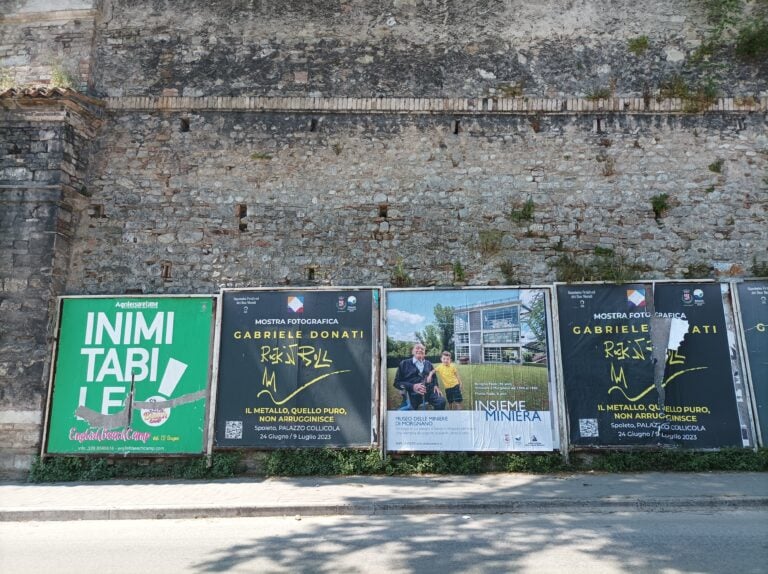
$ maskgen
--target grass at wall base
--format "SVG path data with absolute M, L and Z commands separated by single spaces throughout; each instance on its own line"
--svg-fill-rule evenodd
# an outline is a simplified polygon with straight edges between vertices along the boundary
M 246 463 L 246 454 L 242 452 L 215 453 L 211 465 L 208 469 L 204 458 L 144 459 L 118 459 L 71 457 L 54 457 L 35 461 L 29 475 L 29 482 L 93 481 L 115 479 L 146 480 L 170 479 L 208 480 L 246 476 L 295 476 L 410 475 L 433 474 L 461 475 L 500 472 L 520 472 L 537 474 L 592 471 L 607 472 L 644 472 L 649 471 L 684 472 L 729 471 L 768 472 L 768 448 L 756 451 L 745 449 L 727 449 L 709 452 L 696 452 L 674 449 L 648 450 L 631 452 L 621 451 L 580 451 L 571 453 L 571 463 L 565 464 L 559 453 L 521 453 L 487 454 L 459 453 L 405 454 L 383 457 L 376 451 L 341 449 L 278 450 L 259 454 L 259 467 L 251 469 Z

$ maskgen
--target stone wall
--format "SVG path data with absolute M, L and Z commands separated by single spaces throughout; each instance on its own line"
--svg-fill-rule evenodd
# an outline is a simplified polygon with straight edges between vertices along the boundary
M 420 284 L 449 284 L 454 263 L 460 261 L 473 285 L 505 281 L 499 266 L 510 260 L 521 283 L 554 281 L 554 261 L 565 251 L 587 260 L 596 247 L 609 248 L 647 269 L 647 277 L 681 277 L 694 264 L 740 275 L 768 251 L 766 176 L 768 172 L 768 127 L 765 114 L 544 114 L 315 114 L 231 109 L 227 111 L 115 111 L 110 114 L 96 162 L 98 177 L 91 186 L 94 217 L 82 219 L 67 288 L 70 293 L 151 292 L 213 292 L 224 286 L 323 283 L 389 285 L 396 262 L 402 258 L 410 275 Z M 536 207 L 531 221 L 515 222 L 512 214 L 530 198 Z M 652 208 L 652 197 L 667 193 L 670 208 L 658 221 Z
M 676 278 L 694 270 L 726 278 L 747 275 L 752 262 L 768 261 L 768 61 L 735 58 L 732 42 L 701 52 L 712 33 L 702 2 L 550 0 L 293 0 L 289 2 L 172 0 L 0 0 L 0 442 L 9 446 L 0 457 L 0 473 L 23 472 L 39 450 L 53 341 L 56 296 L 66 294 L 211 293 L 223 286 L 391 284 L 399 264 L 417 285 L 451 284 L 455 263 L 461 263 L 470 285 L 550 282 L 556 277 L 556 263 L 564 254 L 584 263 L 597 248 L 610 249 L 654 278 Z M 60 90 L 7 90 L 9 86 L 68 84 L 103 101 Z M 748 1 L 745 16 L 757 15 L 765 3 Z M 667 209 L 654 214 L 652 202 L 667 195 Z M 525 205 L 534 206 L 530 219 L 519 217 Z M 631 48 L 630 41 L 647 38 L 642 49 Z
M 724 95 L 758 96 L 768 88 L 768 61 L 745 63 L 733 57 L 733 47 L 720 49 L 700 60 L 693 57 L 706 38 L 710 27 L 702 1 L 629 0 L 593 1 L 573 0 L 514 1 L 510 0 L 293 0 L 289 2 L 242 0 L 215 2 L 200 0 L 147 0 L 130 2 L 106 2 L 96 50 L 95 88 L 99 96 L 160 95 L 166 92 L 181 96 L 294 95 L 376 97 L 470 97 L 492 94 L 540 96 L 584 96 L 604 89 L 619 95 L 655 95 L 663 84 L 677 77 L 692 89 L 709 83 Z M 632 51 L 627 41 L 645 36 L 648 40 L 646 49 Z
M 72 87 L 84 92 L 88 89 L 91 76 L 92 52 L 95 30 L 96 9 L 94 0 L 1 0 L 0 8 L 0 90 L 13 86 L 57 85 L 61 87 Z
M 0 246 L 0 438 L 4 446 L 0 462 L 0 475 L 22 471 L 28 468 L 35 453 L 39 452 L 43 415 L 48 389 L 48 376 L 56 313 L 56 296 L 63 292 L 69 262 L 71 242 L 79 215 L 84 209 L 82 201 L 94 127 L 90 113 L 82 109 L 76 111 L 71 108 L 72 102 L 59 99 L 61 94 L 40 94 L 35 91 L 34 96 L 0 99 Z

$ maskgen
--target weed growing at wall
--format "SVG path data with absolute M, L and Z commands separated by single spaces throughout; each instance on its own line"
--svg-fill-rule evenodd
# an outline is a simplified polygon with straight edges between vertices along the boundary
M 481 230 L 479 233 L 480 250 L 483 255 L 492 255 L 497 253 L 500 251 L 502 242 L 504 236 L 504 232 L 500 230 Z
M 384 471 L 384 463 L 378 451 L 350 450 L 313 449 L 308 450 L 289 449 L 269 452 L 263 471 L 268 476 L 322 476 L 378 474 Z
M 667 450 L 643 452 L 607 452 L 575 461 L 576 468 L 580 470 L 591 470 L 613 472 L 674 471 L 681 472 L 728 471 L 746 471 L 759 472 L 768 470 L 768 450 L 762 449 L 756 453 L 750 450 L 724 449 L 716 452 L 694 452 L 678 450 Z
M 601 172 L 603 176 L 608 177 L 612 176 L 616 174 L 615 164 L 615 160 L 611 157 L 606 157 L 604 162 L 602 166 Z
M 497 89 L 503 97 L 510 98 L 515 97 L 519 97 L 523 96 L 524 90 L 524 83 L 516 83 L 514 84 L 504 84 L 500 85 Z
M 72 74 L 61 66 L 58 65 L 51 68 L 51 78 L 50 82 L 52 87 L 67 88 L 72 88 L 76 82 Z
M 670 207 L 668 194 L 662 193 L 663 194 L 654 195 L 651 199 L 651 204 L 654 215 L 657 221 L 663 217 L 669 209 Z
M 506 285 L 517 285 L 521 284 L 517 275 L 517 271 L 516 267 L 512 262 L 508 260 L 501 263 L 499 266 L 500 271 L 504 279 Z
M 717 87 L 712 79 L 708 78 L 702 81 L 699 85 L 691 87 L 680 75 L 675 75 L 662 82 L 659 88 L 659 100 L 668 99 L 678 99 L 682 100 L 683 106 L 683 111 L 687 113 L 698 113 L 706 110 L 713 105 L 717 101 L 718 95 Z
M 643 36 L 636 37 L 628 40 L 627 44 L 627 48 L 629 52 L 637 56 L 641 56 L 643 54 L 648 50 L 649 46 L 649 40 L 647 36 L 643 35 Z
M 722 169 L 724 164 L 724 160 L 719 158 L 708 166 L 709 171 L 720 174 L 721 172 L 722 174 Z
M 587 261 L 580 261 L 574 255 L 565 253 L 549 264 L 555 270 L 557 280 L 565 282 L 602 281 L 615 282 L 619 283 L 632 281 L 638 279 L 642 273 L 648 270 L 647 266 L 627 261 L 623 256 L 616 255 L 612 250 L 597 247 L 593 257 Z
M 453 279 L 454 283 L 464 283 L 466 280 L 466 275 L 463 267 L 460 261 L 456 261 L 453 265 Z
M 435 453 L 433 454 L 416 454 L 400 456 L 396 459 L 388 458 L 385 469 L 387 474 L 394 475 L 429 474 L 455 474 L 459 475 L 487 473 L 486 458 L 478 454 L 464 453 Z
M 745 27 L 740 30 L 736 40 L 736 53 L 740 58 L 750 61 L 762 61 L 768 58 L 768 21 L 757 21 Z
M 521 208 L 518 209 L 514 208 L 509 212 L 509 219 L 517 223 L 528 221 L 532 221 L 535 209 L 535 205 L 532 198 L 528 198 Z
M 511 453 L 507 454 L 494 456 L 492 460 L 492 465 L 495 470 L 507 472 L 549 473 L 568 471 L 571 467 L 565 464 L 563 457 L 556 453 L 536 454 L 523 454 Z
M 752 276 L 757 277 L 768 277 L 768 261 L 760 263 L 757 261 L 756 257 L 753 257 L 752 265 L 750 269 Z
M 152 460 L 63 457 L 53 457 L 42 460 L 38 458 L 34 461 L 30 471 L 29 482 L 90 481 L 112 479 L 213 479 L 233 477 L 240 472 L 241 455 L 237 453 L 218 453 L 213 455 L 211 468 L 207 467 L 205 458 Z
M 683 111 L 687 113 L 699 113 L 707 110 L 716 103 L 719 94 L 716 86 L 712 79 L 708 79 L 698 86 L 695 91 L 690 94 L 684 102 Z
M 602 99 L 607 99 L 612 97 L 612 91 L 608 88 L 602 87 L 600 88 L 595 88 L 586 93 L 585 97 L 587 100 L 596 101 Z
M 579 451 L 572 454 L 570 464 L 566 464 L 559 453 L 509 453 L 488 455 L 471 453 L 408 454 L 382 457 L 376 450 L 293 449 L 272 451 L 266 454 L 263 468 L 259 475 L 278 476 L 420 475 L 429 474 L 463 475 L 496 472 L 554 473 L 592 470 L 610 472 L 672 471 L 682 472 L 727 471 L 768 472 L 768 450 L 728 449 L 710 452 L 695 452 L 672 449 L 636 452 L 598 451 Z M 29 478 L 30 482 L 91 481 L 113 479 L 179 479 L 202 480 L 229 478 L 245 473 L 241 453 L 215 453 L 212 468 L 206 468 L 204 458 L 163 460 L 110 459 L 59 457 L 35 461 Z
M 715 452 L 695 452 L 667 449 L 639 452 L 622 452 L 606 451 L 573 453 L 571 464 L 566 464 L 559 453 L 511 453 L 488 455 L 469 453 L 446 453 L 398 455 L 381 458 L 376 451 L 325 450 L 295 450 L 275 451 L 269 454 L 266 470 L 267 476 L 337 476 L 383 474 L 394 475 L 445 474 L 462 475 L 498 472 L 548 473 L 596 470 L 610 472 L 676 471 L 681 472 L 720 471 L 741 471 L 768 472 L 768 450 L 726 449 Z
M 410 286 L 413 282 L 411 278 L 404 268 L 402 259 L 398 259 L 394 268 L 392 272 L 391 279 L 392 286 L 397 287 L 406 287 Z
M 732 45 L 737 56 L 745 62 L 761 62 L 768 54 L 768 4 L 763 0 L 756 2 L 746 2 L 742 0 L 702 0 L 710 28 L 704 40 L 693 56 L 694 61 L 700 62 L 717 51 Z M 747 9 L 748 4 L 752 6 Z

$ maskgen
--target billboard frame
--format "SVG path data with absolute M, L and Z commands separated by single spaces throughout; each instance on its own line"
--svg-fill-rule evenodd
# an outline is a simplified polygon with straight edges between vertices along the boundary
M 753 379 L 746 338 L 746 330 L 741 309 L 741 300 L 738 291 L 738 285 L 747 284 L 753 282 L 763 282 L 768 284 L 768 278 L 751 278 L 738 281 L 731 281 L 731 295 L 740 357 L 743 376 L 743 384 L 745 388 L 746 396 L 750 409 L 752 432 L 755 439 L 754 451 L 761 447 L 765 447 L 768 438 L 762 435 L 760 415 L 758 411 L 758 402 Z
M 213 355 L 213 350 L 210 346 L 215 338 L 215 324 L 220 313 L 219 298 L 214 294 L 109 294 L 89 295 L 65 295 L 56 297 L 56 319 L 50 356 L 51 360 L 48 379 L 48 385 L 40 447 L 40 460 L 51 457 L 114 458 L 176 458 L 206 456 L 210 465 L 211 452 L 207 447 L 208 420 L 215 407 L 211 398 Z M 48 451 L 48 447 L 54 383 L 57 370 L 57 364 L 61 331 L 61 319 L 65 300 L 97 299 L 200 299 L 212 301 L 211 316 L 211 324 L 209 328 L 209 356 L 207 370 L 205 405 L 203 417 L 203 432 L 201 450 L 193 452 L 152 453 L 132 452 L 73 452 L 61 453 Z
M 552 286 L 554 293 L 554 313 L 557 317 L 558 325 L 557 361 L 563 397 L 563 409 L 562 420 L 565 432 L 561 440 L 566 444 L 569 452 L 610 451 L 652 451 L 675 448 L 675 445 L 640 445 L 636 444 L 620 445 L 574 445 L 570 443 L 571 429 L 571 422 L 565 397 L 565 378 L 563 370 L 564 363 L 562 353 L 562 348 L 559 342 L 560 337 L 559 324 L 560 314 L 557 293 L 559 287 L 572 285 L 619 286 L 630 284 L 641 284 L 651 287 L 653 294 L 657 285 L 672 284 L 711 284 L 728 286 L 729 291 L 728 295 L 731 305 L 733 330 L 737 340 L 736 344 L 737 358 L 730 357 L 731 379 L 735 389 L 737 383 L 744 387 L 747 406 L 745 410 L 752 439 L 752 445 L 737 448 L 756 450 L 758 446 L 758 436 L 755 431 L 757 426 L 754 414 L 755 404 L 752 398 L 751 388 L 748 387 L 747 380 L 742 376 L 738 383 L 739 375 L 744 372 L 744 351 L 741 346 L 743 335 L 743 326 L 740 321 L 741 317 L 735 305 L 736 290 L 732 287 L 734 282 L 717 280 L 712 278 L 696 279 L 641 279 L 616 282 L 612 281 L 554 282 Z M 689 452 L 707 452 L 718 451 L 725 447 L 715 447 L 711 448 L 685 448 Z M 729 311 L 725 304 L 721 288 L 721 296 L 727 337 L 728 317 Z M 736 402 L 737 411 L 741 425 L 741 412 Z M 655 296 L 653 300 L 655 310 Z
M 359 286 L 334 285 L 311 286 L 306 285 L 284 286 L 230 287 L 222 287 L 218 295 L 221 307 L 216 332 L 216 362 L 214 366 L 216 374 L 216 378 L 212 385 L 216 387 L 216 410 L 218 405 L 218 390 L 220 374 L 219 366 L 220 362 L 221 338 L 223 316 L 224 294 L 235 292 L 325 292 L 355 290 L 378 292 L 378 305 L 376 305 L 376 297 L 373 296 L 371 329 L 373 337 L 378 337 L 380 343 L 371 345 L 371 400 L 370 409 L 371 415 L 369 441 L 368 445 L 354 445 L 339 447 L 327 447 L 335 449 L 370 450 L 383 448 L 382 431 L 384 422 L 376 408 L 377 392 L 377 372 L 381 367 L 380 357 L 375 356 L 377 352 L 381 353 L 381 340 L 387 341 L 382 335 L 381 324 L 384 306 L 384 287 L 375 285 Z M 224 451 L 239 450 L 246 450 L 256 452 L 269 452 L 283 450 L 283 448 L 266 446 L 254 446 L 216 445 L 215 449 Z M 215 441 L 215 430 L 216 418 L 215 414 L 211 418 L 210 423 L 211 429 L 210 440 L 211 450 Z M 306 447 L 310 450 L 319 447 Z M 379 320 L 375 321 L 378 313 Z
M 550 404 L 549 412 L 553 418 L 558 418 L 562 403 L 560 393 L 562 385 L 559 378 L 558 367 L 554 350 L 555 338 L 554 327 L 557 323 L 556 312 L 554 305 L 554 285 L 545 285 L 533 284 L 535 285 L 441 286 L 390 288 L 384 288 L 384 303 L 390 292 L 398 292 L 479 291 L 506 290 L 540 290 L 544 292 L 545 300 L 545 311 L 548 315 L 547 343 L 548 347 L 547 366 L 549 377 L 548 387 Z M 387 414 L 387 354 L 386 343 L 389 333 L 386 317 L 389 308 L 388 303 L 382 316 L 381 387 L 381 411 L 385 422 Z M 396 454 L 433 454 L 443 452 L 463 452 L 480 455 L 506 453 L 540 454 L 542 451 L 439 451 L 397 451 L 388 449 L 386 428 L 383 428 L 383 453 L 389 452 Z M 568 462 L 568 454 L 563 445 L 563 435 L 560 423 L 553 420 L 551 425 L 553 446 L 552 452 L 560 453 Z

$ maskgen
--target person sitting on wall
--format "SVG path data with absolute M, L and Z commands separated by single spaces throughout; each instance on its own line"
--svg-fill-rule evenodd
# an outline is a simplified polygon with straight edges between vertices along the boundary
M 425 347 L 417 342 L 412 349 L 412 358 L 403 360 L 396 371 L 394 383 L 395 388 L 404 391 L 407 405 L 401 406 L 399 410 L 416 410 L 423 406 L 430 405 L 436 410 L 445 410 L 447 401 L 441 396 L 436 383 L 431 381 L 427 382 L 427 376 L 435 370 L 430 361 L 425 359 Z

